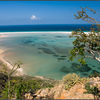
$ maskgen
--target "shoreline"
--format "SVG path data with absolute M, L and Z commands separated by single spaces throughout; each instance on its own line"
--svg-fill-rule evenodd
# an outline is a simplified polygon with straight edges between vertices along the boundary
M 8 35 L 15 35 L 18 34 L 16 35 L 27 34 L 64 34 L 71 35 L 72 31 L 26 31 L 28 32 L 22 31 L 24 32 L 0 32 L 0 36 L 1 38 L 4 37 L 8 37 Z M 89 34 L 90 32 L 91 31 L 86 31 L 83 33 Z
M 4 54 L 3 53 L 7 50 L 3 49 L 0 49 L 0 62 L 1 62 L 5 65 L 6 65 L 9 70 L 11 70 L 13 67 L 13 65 L 8 62 L 8 61 L 4 59 Z M 17 76 L 23 76 L 24 75 L 23 70 L 24 69 L 21 68 L 17 69 L 17 70 L 14 75 Z
M 30 77 L 43 80 L 56 80 L 51 78 L 45 78 L 47 77 L 37 75 L 35 76 L 30 76 L 26 74 L 23 72 L 23 68 L 21 68 L 17 69 L 17 70 L 14 74 L 13 76 L 17 76 L 22 77 L 20 76 L 26 77 Z M 5 66 L 6 64 L 7 69 L 10 70 L 13 68 L 13 65 L 9 63 L 10 62 L 5 59 L 4 58 L 4 54 L 3 53 L 7 50 L 3 49 L 0 49 L 0 62 L 4 64 Z M 0 67 L 2 67 L 2 65 L 0 65 Z M 3 68 L 1 68 L 1 69 L 2 69 Z
M 30 33 L 34 33 L 32 34 L 37 33 L 60 33 L 67 34 L 71 34 L 73 32 L 71 31 L 30 31 L 24 32 L 25 31 L 21 32 L 0 32 L 0 35 L 5 34 L 14 34 L 19 33 L 23 34 L 28 33 L 29 34 Z

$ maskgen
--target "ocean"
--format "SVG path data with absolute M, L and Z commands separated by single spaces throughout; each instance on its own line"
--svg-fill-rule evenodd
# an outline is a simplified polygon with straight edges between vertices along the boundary
M 96 28 L 95 24 L 93 27 L 91 24 L 60 24 L 62 25 L 57 24 L 53 25 L 55 24 L 51 25 L 53 24 L 47 25 L 49 24 L 45 25 L 44 24 L 42 25 L 12 25 L 0 26 L 0 32 L 23 32 L 38 31 L 71 31 L 79 29 L 83 29 L 85 31 L 90 31 L 91 26 L 92 27 Z
M 80 67 L 76 67 L 79 65 L 76 58 L 73 62 L 69 61 L 70 51 L 73 47 L 72 41 L 73 42 L 75 38 L 69 38 L 69 36 L 70 34 L 67 33 L 72 33 L 70 32 L 79 28 L 83 29 L 84 26 L 84 31 L 90 31 L 90 29 L 91 25 L 85 25 L 87 24 L 81 25 L 69 24 L 67 25 L 20 25 L 4 26 L 0 26 L 0 32 L 1 36 L 4 35 L 4 37 L 0 37 L 0 48 L 2 48 L 6 49 L 5 54 L 4 52 L 5 58 L 6 60 L 13 64 L 18 61 L 20 60 L 23 64 L 22 68 L 23 68 L 24 73 L 33 76 L 44 76 L 49 78 L 58 79 L 62 79 L 63 76 L 69 73 L 76 73 L 83 77 L 84 76 L 86 77 L 95 72 L 100 72 L 100 66 L 99 68 L 100 63 L 92 59 L 86 59 L 87 63 L 87 65 L 79 68 Z

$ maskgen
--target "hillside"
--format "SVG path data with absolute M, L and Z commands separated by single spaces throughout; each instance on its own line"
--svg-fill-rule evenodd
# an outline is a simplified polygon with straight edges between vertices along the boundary
M 81 78 L 76 74 L 72 73 L 74 74 L 67 74 L 62 80 L 58 80 L 48 79 L 44 77 L 40 76 L 32 77 L 26 75 L 19 77 L 17 76 L 11 77 L 10 84 L 10 89 L 9 96 L 10 94 L 10 99 L 28 99 L 32 100 L 43 99 L 89 99 L 100 98 L 100 77 L 98 76 L 93 77 L 89 78 Z M 0 76 L 0 90 L 3 90 L 1 91 L 0 92 L 0 99 L 7 99 L 7 94 L 6 96 L 7 90 L 7 76 L 1 73 Z

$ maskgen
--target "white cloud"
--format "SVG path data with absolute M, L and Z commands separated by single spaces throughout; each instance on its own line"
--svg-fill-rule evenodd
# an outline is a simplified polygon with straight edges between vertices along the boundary
M 38 19 L 37 16 L 33 15 L 29 18 L 32 20 L 37 20 Z

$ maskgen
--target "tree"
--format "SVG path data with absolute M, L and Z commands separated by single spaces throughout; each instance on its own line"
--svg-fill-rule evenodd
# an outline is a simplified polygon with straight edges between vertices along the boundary
M 95 13 L 97 12 L 92 9 L 87 7 L 85 8 L 81 8 L 81 11 L 78 11 L 76 16 L 76 14 L 74 15 L 76 19 L 81 19 L 88 22 L 88 23 L 92 23 L 92 26 L 89 32 L 85 32 L 81 29 L 79 29 L 75 31 L 73 31 L 71 36 L 69 37 L 75 37 L 75 40 L 73 42 L 74 47 L 73 48 L 70 52 L 71 53 L 70 60 L 72 61 L 75 57 L 80 56 L 80 59 L 77 60 L 83 65 L 83 64 L 87 64 L 86 63 L 85 59 L 87 58 L 91 58 L 96 60 L 100 62 L 100 27 L 99 22 L 94 19 L 95 18 L 90 17 L 87 13 L 87 11 L 89 11 L 95 14 L 97 14 Z M 96 29 L 93 27 L 96 26 Z

